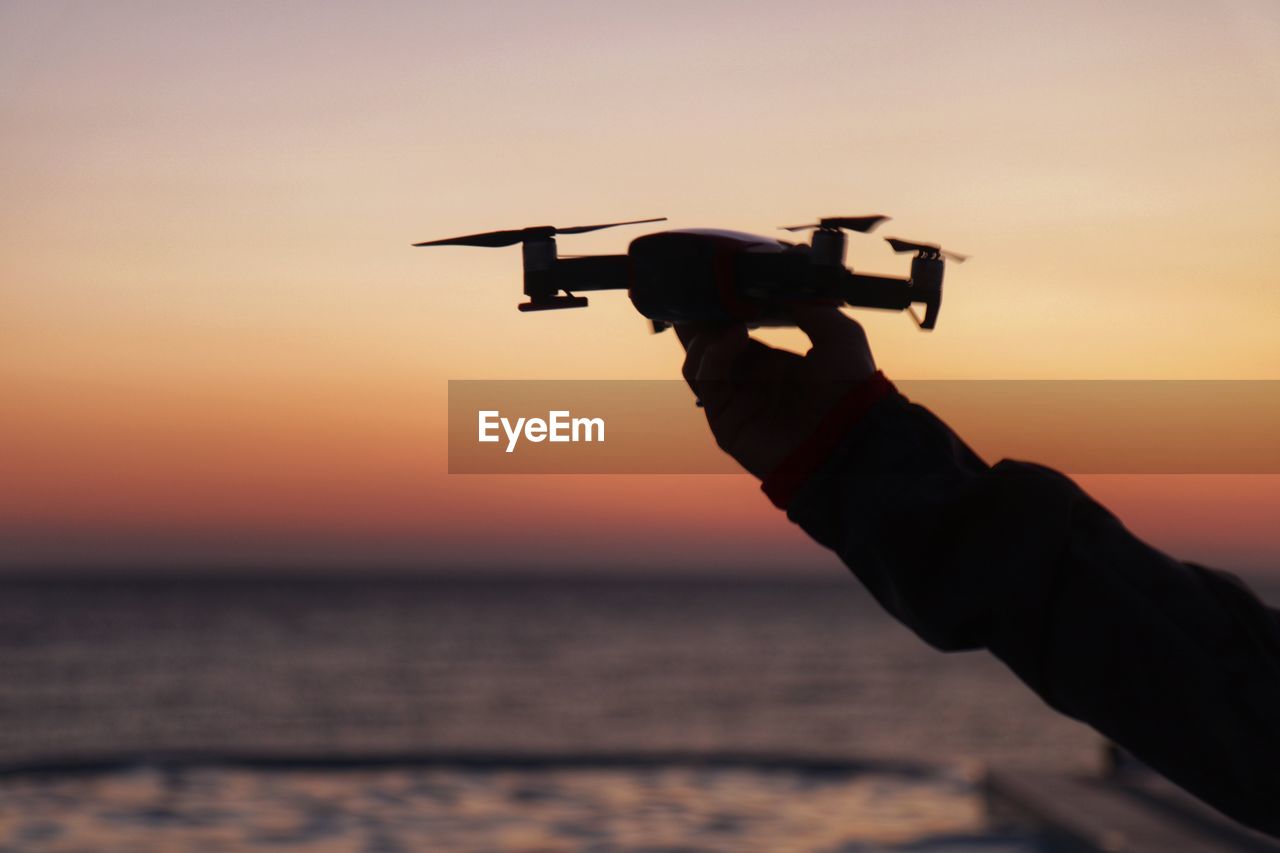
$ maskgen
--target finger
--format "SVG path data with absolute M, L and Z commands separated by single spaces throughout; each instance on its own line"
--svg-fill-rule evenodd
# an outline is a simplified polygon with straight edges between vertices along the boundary
M 865 332 L 860 324 L 833 306 L 797 305 L 790 311 L 800 329 L 810 338 L 815 349 L 824 350 L 835 350 L 864 349 L 868 347 Z
M 687 349 L 694 339 L 700 334 L 706 331 L 717 331 L 724 328 L 726 324 L 718 323 L 699 322 L 693 323 L 688 322 L 684 323 L 674 323 L 672 326 L 680 343 Z M 728 324 L 729 325 L 742 325 L 740 324 Z
M 694 371 L 690 383 L 709 415 L 724 406 L 733 396 L 732 382 L 738 369 L 734 363 L 751 341 L 744 326 L 739 325 L 706 332 L 700 335 L 691 346 L 699 352 L 699 359 L 696 366 L 690 365 Z
M 695 330 L 686 345 L 686 355 L 682 368 L 682 374 L 691 387 L 696 381 L 707 349 L 713 346 L 718 336 L 723 333 L 725 327 L 715 326 L 685 327 Z
M 680 343 L 687 351 L 691 343 L 698 333 L 700 327 L 694 324 L 682 323 L 674 323 L 673 329 Z
M 734 422 L 756 423 L 777 406 L 778 398 L 789 387 L 786 378 L 791 369 L 804 362 L 802 357 L 790 352 L 770 347 L 748 336 L 744 341 L 728 341 L 723 344 L 699 374 L 697 388 L 714 431 L 730 428 Z
M 686 355 L 682 367 L 682 374 L 687 383 L 692 387 L 696 381 L 698 373 L 705 349 L 710 345 L 712 338 L 710 333 L 700 332 L 692 336 L 686 344 Z
M 699 381 L 725 380 L 734 378 L 734 362 L 747 347 L 751 340 L 744 325 L 739 324 L 704 333 L 706 340 L 696 376 Z
M 747 335 L 745 326 L 741 324 L 726 325 L 703 324 L 679 324 L 674 327 L 686 351 L 686 357 L 682 367 L 682 373 L 686 381 L 692 386 L 698 375 L 700 366 L 706 351 L 722 334 Z
M 760 396 L 760 385 L 776 381 L 788 371 L 804 361 L 803 357 L 787 351 L 771 347 L 747 335 L 728 334 L 707 342 L 704 349 L 700 349 L 700 360 L 689 381 L 706 392 L 708 385 L 737 389 L 735 393 L 750 388 L 750 396 Z M 702 347 L 704 343 L 700 340 L 695 346 Z

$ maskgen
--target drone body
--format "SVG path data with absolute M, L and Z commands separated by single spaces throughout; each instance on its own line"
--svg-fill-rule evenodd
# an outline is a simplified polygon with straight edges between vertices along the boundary
M 841 304 L 895 310 L 910 310 L 915 303 L 925 306 L 925 315 L 917 320 L 922 329 L 933 329 L 940 309 L 945 258 L 964 260 L 933 245 L 889 239 L 894 251 L 915 251 L 909 279 L 855 273 L 844 265 L 845 231 L 867 232 L 875 228 L 886 216 L 827 218 L 814 225 L 790 227 L 790 231 L 814 229 L 811 245 L 796 244 L 741 232 L 709 229 L 670 230 L 633 239 L 626 254 L 558 258 L 555 236 L 656 220 L 561 228 L 542 226 L 415 244 L 419 246 L 445 245 L 500 246 L 522 243 L 526 302 L 518 306 L 522 312 L 587 306 L 583 291 L 627 290 L 634 307 L 660 331 L 673 323 L 738 321 L 753 326 L 791 326 L 789 306 L 805 303 Z

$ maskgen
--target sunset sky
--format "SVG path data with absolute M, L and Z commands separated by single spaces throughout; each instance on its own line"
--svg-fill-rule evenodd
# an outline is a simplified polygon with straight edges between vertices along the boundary
M 410 249 L 410 242 L 498 228 L 668 216 L 672 227 L 714 226 L 777 235 L 776 226 L 827 215 L 892 214 L 885 234 L 939 241 L 974 258 L 951 272 L 939 330 L 922 335 L 901 315 L 859 313 L 890 378 L 1280 379 L 1280 4 L 1266 0 L 1138 2 L 651 2 L 105 3 L 0 1 L 0 568 L 214 568 L 788 572 L 830 574 L 836 563 L 772 508 L 747 476 L 447 475 L 445 390 L 449 379 L 675 378 L 682 355 L 671 335 L 651 336 L 622 294 L 601 294 L 587 310 L 519 315 L 519 250 Z M 1280 476 L 1083 476 L 1082 483 L 1142 535 L 1175 553 L 1250 572 L 1280 565 Z M 906 264 L 877 239 L 853 238 L 849 262 L 868 271 L 903 275 Z M 644 227 L 561 239 L 564 252 L 620 252 Z M 798 335 L 773 332 L 768 340 L 799 347 Z

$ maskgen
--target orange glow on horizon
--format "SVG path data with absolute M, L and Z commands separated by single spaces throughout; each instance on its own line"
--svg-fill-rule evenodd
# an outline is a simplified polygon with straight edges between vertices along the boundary
M 951 271 L 939 331 L 920 335 L 903 316 L 862 312 L 880 364 L 892 378 L 1280 378 L 1280 289 L 1280 9 L 1259 0 L 1160 4 L 952 4 L 940 0 L 870 9 L 830 0 L 742 8 L 725 0 L 635 10 L 558 0 L 503 8 L 391 2 L 370 9 L 326 2 L 238 10 L 13 3 L 0 10 L 0 112 L 8 129 L 0 144 L 0 389 L 0 570 L 36 564 L 118 563 L 154 553 L 175 564 L 206 562 L 208 542 L 241 542 L 225 560 L 392 559 L 406 565 L 704 565 L 830 568 L 830 560 L 766 504 L 749 477 L 451 476 L 445 473 L 446 380 L 465 378 L 672 378 L 681 355 L 671 336 L 650 336 L 622 294 L 598 294 L 586 311 L 519 315 L 519 252 L 409 248 L 409 242 L 491 228 L 670 215 L 669 227 L 716 226 L 776 235 L 777 224 L 836 214 L 893 213 L 883 234 L 938 241 L 974 256 Z M 1172 550 L 1252 568 L 1280 565 L 1280 477 L 1088 477 L 1082 482 L 1141 534 Z M 866 271 L 901 274 L 905 264 L 877 239 L 855 238 L 848 260 Z M 645 227 L 565 238 L 564 252 L 618 252 Z M 799 347 L 797 333 L 771 331 L 768 340 Z

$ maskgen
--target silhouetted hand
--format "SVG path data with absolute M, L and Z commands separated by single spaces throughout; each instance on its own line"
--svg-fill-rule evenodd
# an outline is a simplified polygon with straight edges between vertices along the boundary
M 749 337 L 745 325 L 712 326 L 676 325 L 675 330 L 686 350 L 683 375 L 701 402 L 718 445 L 762 481 L 813 432 L 835 402 L 853 386 L 874 374 L 876 368 L 863 327 L 833 307 L 806 306 L 794 308 L 793 317 L 814 345 L 805 356 L 767 346 Z

